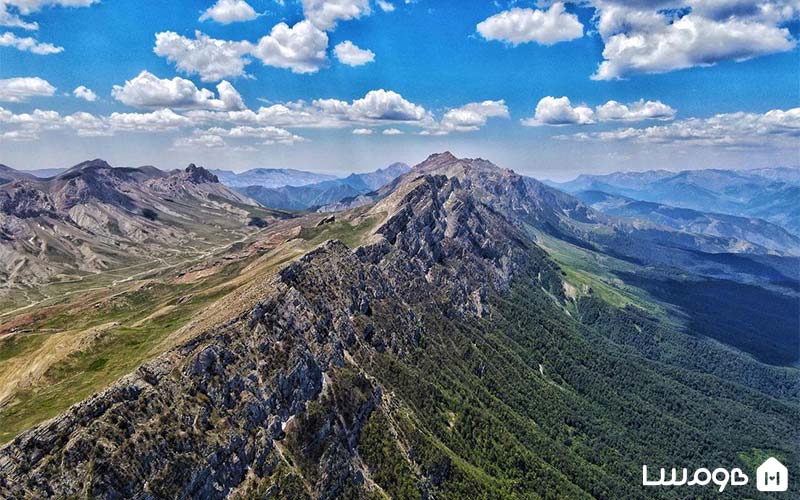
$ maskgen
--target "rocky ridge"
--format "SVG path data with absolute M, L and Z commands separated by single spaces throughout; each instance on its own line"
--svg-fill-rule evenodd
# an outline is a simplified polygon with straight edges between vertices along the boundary
M 297 473 L 283 474 L 294 467 L 285 453 L 312 464 L 304 480 L 305 493 L 315 498 L 360 497 L 375 489 L 355 447 L 367 416 L 386 401 L 379 382 L 359 368 L 361 362 L 384 353 L 401 357 L 419 346 L 434 321 L 488 314 L 487 294 L 507 288 L 520 268 L 537 267 L 540 285 L 558 297 L 562 290 L 555 266 L 507 219 L 475 197 L 474 191 L 457 178 L 423 172 L 369 210 L 383 218 L 361 247 L 353 249 L 332 240 L 283 269 L 274 279 L 274 292 L 252 308 L 250 312 L 204 334 L 148 364 L 59 417 L 26 432 L 0 451 L 0 495 L 24 498 L 86 494 L 105 498 L 222 497 L 253 494 L 266 488 L 278 488 Z M 300 450 L 292 446 L 306 430 L 310 404 L 319 409 L 313 435 Z

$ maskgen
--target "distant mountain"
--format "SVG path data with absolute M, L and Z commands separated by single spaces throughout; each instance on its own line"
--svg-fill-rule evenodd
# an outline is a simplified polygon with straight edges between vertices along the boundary
M 747 172 L 751 174 L 766 178 L 789 183 L 800 184 L 800 168 L 782 167 L 774 167 L 770 168 L 765 168 L 748 170 Z
M 44 168 L 46 169 L 24 170 L 21 171 L 29 174 L 38 178 L 47 178 L 54 177 L 61 174 L 68 169 L 60 168 Z
M 740 241 L 742 247 L 752 243 L 773 251 L 790 255 L 800 255 L 800 239 L 779 226 L 760 219 L 704 212 L 651 202 L 642 201 L 598 191 L 582 191 L 574 194 L 577 198 L 599 211 L 611 216 L 649 222 L 681 231 L 709 236 L 728 238 Z
M 9 167 L 5 165 L 0 164 L 0 184 L 4 184 L 11 181 L 16 180 L 31 180 L 35 179 L 35 177 L 25 172 L 19 171 Z
M 358 174 L 356 173 L 350 175 L 342 180 L 343 183 L 359 189 L 364 188 L 371 190 L 377 189 L 387 184 L 396 178 L 410 171 L 410 167 L 404 163 L 397 162 L 386 167 L 372 172 Z
M 598 191 L 635 199 L 702 211 L 761 218 L 781 226 L 800 237 L 800 170 L 791 168 L 773 168 L 740 171 L 715 169 L 701 170 L 689 170 L 676 173 L 660 171 L 616 173 L 605 175 L 583 175 L 570 182 L 549 184 L 567 192 Z
M 239 192 L 257 201 L 266 207 L 289 210 L 305 210 L 316 207 L 327 205 L 368 193 L 387 184 L 410 170 L 408 165 L 401 163 L 394 163 L 385 168 L 372 172 L 359 174 L 352 174 L 344 178 L 325 181 L 304 186 L 285 186 L 277 188 L 270 188 L 262 186 L 249 186 L 241 188 L 236 188 Z
M 216 170 L 212 169 L 211 172 L 218 176 L 221 182 L 227 186 L 235 188 L 251 186 L 260 186 L 270 188 L 274 188 L 286 186 L 302 186 L 321 182 L 336 179 L 334 175 L 321 174 L 312 172 L 290 169 L 256 168 L 239 173 L 226 170 Z
M 220 184 L 218 178 L 207 170 L 192 164 L 185 169 L 165 172 L 152 167 L 114 168 L 104 161 L 97 159 L 78 164 L 53 178 L 43 179 L 25 177 L 0 185 L 0 279 L 7 287 L 33 285 L 49 280 L 57 275 L 84 275 L 167 257 L 191 249 L 199 251 L 220 242 L 233 240 L 254 230 L 272 216 L 281 215 L 261 208 L 252 200 Z

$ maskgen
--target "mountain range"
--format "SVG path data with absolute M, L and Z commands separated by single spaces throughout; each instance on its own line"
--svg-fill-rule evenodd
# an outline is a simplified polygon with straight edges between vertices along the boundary
M 92 160 L 74 166 L 54 177 L 42 179 L 3 168 L 7 181 L 0 185 L 0 269 L 5 295 L 12 289 L 35 286 L 45 282 L 74 280 L 124 267 L 144 265 L 154 260 L 161 261 L 186 252 L 188 248 L 201 252 L 233 237 L 245 236 L 270 220 L 285 215 L 261 207 L 255 202 L 223 186 L 216 176 L 201 167 L 190 165 L 184 170 L 164 172 L 153 167 L 115 168 L 102 160 Z
M 582 175 L 567 183 L 549 183 L 555 187 L 573 194 L 582 191 L 598 191 L 634 199 L 701 211 L 760 218 L 780 226 L 800 237 L 800 169 L 781 167 L 775 168 L 738 171 L 714 169 L 681 171 L 677 173 L 663 170 L 642 172 L 620 172 L 604 175 Z
M 600 191 L 580 191 L 574 194 L 577 198 L 599 211 L 611 216 L 641 221 L 646 221 L 683 232 L 732 239 L 739 242 L 743 247 L 751 243 L 772 251 L 796 256 L 800 256 L 800 239 L 778 225 L 770 223 L 762 219 L 704 212 L 700 211 L 633 199 Z
M 250 186 L 262 186 L 268 188 L 276 188 L 286 186 L 302 186 L 337 179 L 336 176 L 293 169 L 275 168 L 256 168 L 237 173 L 232 171 L 219 169 L 212 169 L 211 172 L 217 176 L 221 182 L 227 186 L 234 188 L 242 188 Z
M 401 163 L 395 163 L 373 172 L 359 174 L 355 173 L 340 179 L 326 180 L 321 182 L 299 186 L 289 185 L 278 187 L 270 187 L 262 185 L 255 185 L 235 188 L 241 193 L 257 201 L 265 206 L 278 209 L 295 210 L 306 210 L 335 203 L 369 193 L 387 184 L 411 169 L 408 165 Z
M 800 280 L 796 259 L 732 237 L 688 232 L 672 213 L 657 224 L 604 213 L 564 192 L 481 159 L 467 159 L 440 152 L 388 183 L 340 205 L 341 211 L 264 215 L 263 228 L 200 256 L 73 296 L 50 299 L 23 313 L 0 311 L 0 450 L 0 497 L 379 499 L 685 498 L 685 489 L 642 487 L 641 465 L 742 468 L 752 479 L 735 493 L 750 498 L 769 498 L 755 489 L 755 467 L 770 455 L 792 464 L 800 458 L 800 372 Z M 106 177 L 153 175 L 138 183 L 189 194 L 200 205 L 213 197 L 194 194 L 198 184 L 235 205 L 230 192 L 199 167 L 167 174 L 100 168 Z M 135 202 L 125 213 L 134 216 L 146 200 L 120 189 L 104 195 L 103 206 Z M 58 188 L 41 190 L 60 215 Z M 697 487 L 692 496 L 716 499 L 717 489 Z M 72 210 L 95 199 L 73 196 Z M 32 204 L 12 201 L 7 205 L 22 213 Z M 800 483 L 793 482 L 789 495 L 800 495 Z M 590 204 L 629 201 L 603 198 Z

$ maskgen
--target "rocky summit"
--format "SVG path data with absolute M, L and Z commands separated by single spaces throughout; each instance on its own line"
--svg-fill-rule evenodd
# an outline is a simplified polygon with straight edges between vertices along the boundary
M 700 459 L 731 467 L 739 457 L 756 457 L 762 447 L 796 460 L 799 383 L 788 370 L 759 363 L 719 344 L 685 332 L 601 279 L 581 283 L 574 269 L 554 259 L 557 243 L 608 260 L 600 245 L 616 239 L 592 237 L 591 226 L 605 221 L 599 213 L 566 195 L 485 161 L 436 154 L 372 196 L 369 204 L 314 222 L 295 235 L 318 244 L 275 269 L 244 310 L 221 319 L 52 419 L 23 432 L 0 450 L 0 496 L 11 498 L 267 498 L 272 499 L 487 498 L 643 498 L 639 481 L 641 463 L 665 463 L 679 455 L 690 467 Z M 651 498 L 680 498 L 669 488 L 652 492 Z

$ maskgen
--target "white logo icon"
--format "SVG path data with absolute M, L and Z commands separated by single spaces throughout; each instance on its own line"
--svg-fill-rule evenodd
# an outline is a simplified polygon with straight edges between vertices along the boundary
M 773 457 L 769 457 L 757 470 L 757 490 L 767 492 L 776 492 L 787 491 L 788 487 L 788 471 L 786 467 Z

